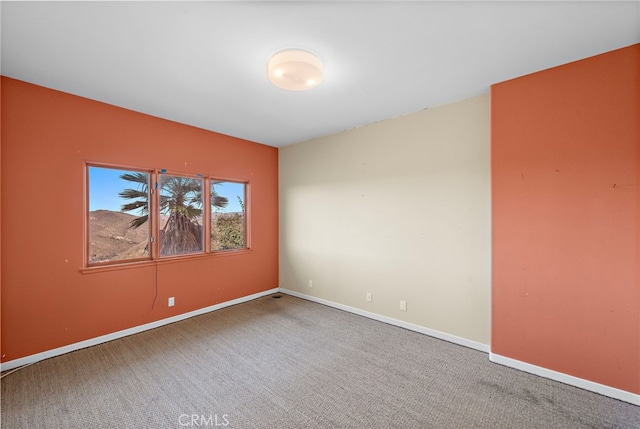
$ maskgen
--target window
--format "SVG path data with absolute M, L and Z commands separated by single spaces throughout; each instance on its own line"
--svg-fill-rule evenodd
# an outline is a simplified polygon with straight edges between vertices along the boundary
M 87 265 L 101 265 L 178 256 L 204 254 L 208 252 L 235 251 L 247 248 L 246 201 L 248 183 L 218 180 L 208 177 L 167 173 L 163 170 L 147 171 L 135 168 L 127 169 L 107 166 L 87 165 L 88 220 L 87 225 Z
M 159 204 L 160 212 L 160 256 L 166 256 L 202 252 L 204 232 L 202 224 L 203 206 L 203 180 L 199 179 L 180 176 L 176 176 L 161 174 L 160 179 L 160 200 Z
M 147 221 L 149 213 L 149 172 L 89 166 L 88 171 L 88 262 L 92 264 L 150 258 L 150 227 Z
M 219 250 L 229 250 L 246 248 L 245 231 L 245 183 L 214 181 L 211 184 L 211 247 L 212 251 Z

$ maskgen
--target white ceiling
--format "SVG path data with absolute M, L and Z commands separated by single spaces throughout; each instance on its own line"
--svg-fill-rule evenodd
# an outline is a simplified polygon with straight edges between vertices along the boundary
M 273 146 L 283 146 L 488 92 L 491 84 L 640 42 L 640 1 L 475 2 L 243 2 L 1 2 L 1 70 L 4 75 L 141 112 Z M 271 85 L 266 76 L 266 61 L 276 51 L 289 47 L 300 47 L 316 53 L 324 62 L 326 79 L 318 88 L 304 92 L 288 92 Z

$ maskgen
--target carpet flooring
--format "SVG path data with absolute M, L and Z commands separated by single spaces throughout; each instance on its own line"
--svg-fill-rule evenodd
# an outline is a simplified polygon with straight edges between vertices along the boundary
M 489 362 L 488 354 L 284 294 L 279 300 L 269 296 L 36 363 L 1 378 L 1 428 L 179 428 L 188 427 L 305 429 L 310 428 L 512 428 L 640 428 L 640 407 Z

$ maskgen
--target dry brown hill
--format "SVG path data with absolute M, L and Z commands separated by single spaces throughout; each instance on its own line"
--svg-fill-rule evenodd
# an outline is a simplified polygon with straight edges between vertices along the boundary
M 137 217 L 135 216 L 120 212 L 105 210 L 97 210 L 89 213 L 90 257 L 90 262 L 105 262 L 111 260 L 116 260 L 146 257 L 148 254 L 146 249 L 148 244 L 148 223 L 136 229 L 129 229 L 130 222 Z

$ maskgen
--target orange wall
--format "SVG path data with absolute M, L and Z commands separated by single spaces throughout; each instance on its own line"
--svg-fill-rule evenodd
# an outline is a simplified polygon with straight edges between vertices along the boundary
M 640 322 L 639 245 L 640 231 L 639 192 L 640 44 L 495 85 L 492 89 L 492 167 L 493 269 L 492 352 L 507 357 L 634 393 L 640 393 Z
M 2 260 L 2 361 L 7 361 L 176 315 L 273 288 L 278 286 L 278 238 L 277 149 L 153 117 L 3 77 L 2 82 L 1 228 Z M 156 265 L 82 275 L 84 241 L 85 197 L 84 170 L 86 161 L 218 176 L 223 178 L 250 181 L 251 195 L 250 202 L 252 251 L 234 255 L 204 257 L 157 265 L 158 295 L 154 308 Z M 176 307 L 167 308 L 168 296 L 176 296 Z

